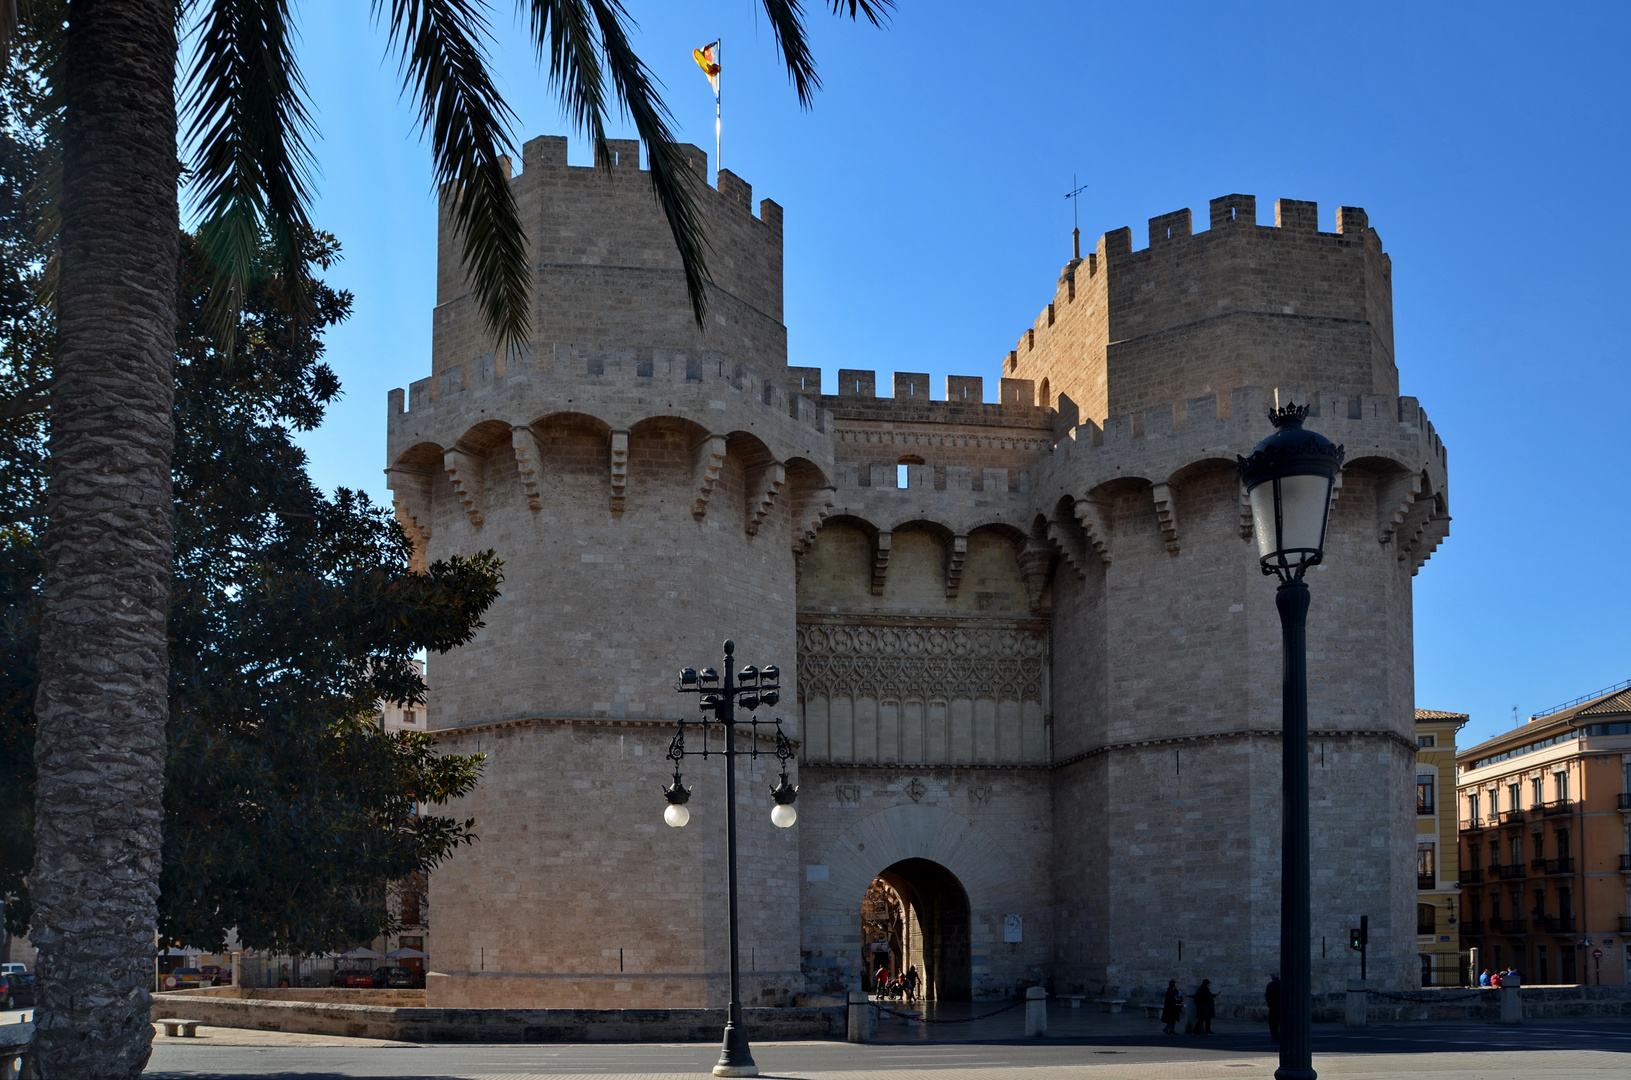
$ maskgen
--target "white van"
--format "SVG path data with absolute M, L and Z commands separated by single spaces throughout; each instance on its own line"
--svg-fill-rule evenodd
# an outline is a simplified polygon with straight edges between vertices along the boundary
M 11 962 L 0 964 L 0 975 L 13 974 L 26 974 L 28 971 L 27 964 Z

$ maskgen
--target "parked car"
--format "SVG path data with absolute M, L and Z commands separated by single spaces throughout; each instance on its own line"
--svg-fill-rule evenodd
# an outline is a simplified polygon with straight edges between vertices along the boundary
M 173 970 L 164 980 L 165 989 L 191 989 L 206 985 L 211 985 L 206 979 L 201 969 L 194 967 L 184 967 Z
M 372 988 L 374 984 L 373 977 L 369 973 L 352 971 L 343 973 L 343 986 L 347 988 Z
M 396 966 L 382 966 L 374 970 L 372 978 L 372 985 L 377 988 L 411 988 L 415 985 L 413 975 L 406 967 Z
M 19 974 L 28 974 L 28 969 L 26 964 L 15 962 L 7 962 L 0 965 L 0 975 L 16 973 Z
M 35 1005 L 35 975 L 25 972 L 7 972 L 0 975 L 0 1009 L 9 1010 L 20 1007 Z

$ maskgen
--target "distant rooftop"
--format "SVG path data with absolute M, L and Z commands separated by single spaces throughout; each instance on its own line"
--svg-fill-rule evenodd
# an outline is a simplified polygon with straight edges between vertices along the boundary
M 1420 721 L 1450 721 L 1454 720 L 1465 721 L 1470 719 L 1470 714 L 1437 710 L 1423 709 L 1417 708 L 1415 712 L 1415 720 Z

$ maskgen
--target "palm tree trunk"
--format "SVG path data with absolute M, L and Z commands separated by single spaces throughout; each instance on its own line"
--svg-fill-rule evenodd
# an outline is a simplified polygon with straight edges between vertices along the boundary
M 44 1077 L 135 1078 L 150 1055 L 149 987 L 160 863 L 167 685 L 166 618 L 172 559 L 172 412 L 178 246 L 175 0 L 72 0 L 65 49 L 65 106 L 58 352 L 54 388 L 37 719 L 37 855 L 30 884 L 36 904 L 34 939 L 40 950 L 39 1056 Z

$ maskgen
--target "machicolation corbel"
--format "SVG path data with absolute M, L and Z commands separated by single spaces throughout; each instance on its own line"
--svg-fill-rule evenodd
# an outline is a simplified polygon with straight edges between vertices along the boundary
M 483 522 L 483 458 L 459 448 L 455 447 L 444 452 L 444 468 L 455 492 L 472 525 L 479 527 Z
M 948 553 L 946 573 L 946 599 L 955 600 L 958 594 L 968 548 L 968 536 L 959 534 L 953 536 Z
M 693 461 L 694 483 L 696 494 L 692 509 L 693 516 L 699 520 L 705 517 L 727 450 L 726 436 L 718 434 L 710 434 L 702 439 L 693 449 Z
M 875 538 L 871 590 L 873 596 L 882 596 L 885 585 L 892 543 L 892 534 L 887 531 L 880 531 Z
M 629 430 L 613 430 L 610 434 L 610 485 L 611 489 L 610 508 L 614 513 L 622 513 L 625 508 L 629 454 Z
M 515 457 L 517 471 L 530 511 L 537 512 L 542 509 L 541 482 L 542 453 L 531 427 L 516 424 L 512 429 L 512 445 Z
M 1174 555 L 1179 553 L 1179 543 L 1176 504 L 1176 489 L 1169 483 L 1158 483 L 1151 486 L 1158 525 L 1162 534 L 1168 553 Z
M 757 535 L 763 523 L 786 482 L 786 467 L 782 463 L 771 461 L 760 469 L 750 501 L 746 524 L 747 535 Z

